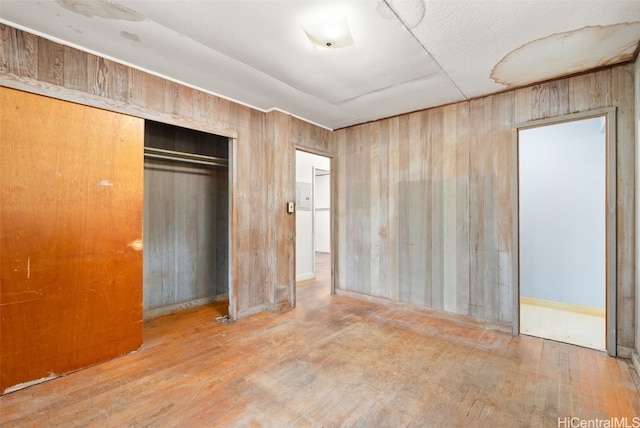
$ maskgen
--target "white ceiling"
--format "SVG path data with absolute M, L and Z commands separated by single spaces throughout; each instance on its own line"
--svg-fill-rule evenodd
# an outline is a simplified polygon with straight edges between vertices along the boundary
M 264 111 L 278 109 L 320 125 L 332 129 L 471 98 L 557 77 L 634 59 L 640 38 L 640 1 L 542 0 L 505 1 L 405 0 L 115 0 L 0 0 L 0 22 L 79 48 Z M 330 51 L 314 48 L 300 26 L 330 16 L 346 16 L 355 43 L 351 46 Z

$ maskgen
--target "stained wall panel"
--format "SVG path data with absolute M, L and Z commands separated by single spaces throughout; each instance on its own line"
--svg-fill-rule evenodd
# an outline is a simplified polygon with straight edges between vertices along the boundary
M 142 169 L 143 120 L 0 87 L 1 104 L 0 123 L 0 237 L 0 392 L 21 383 L 65 373 L 136 350 L 142 342 Z
M 442 107 L 417 112 L 335 131 L 334 142 L 337 154 L 337 211 L 339 215 L 337 259 L 337 289 L 472 316 L 478 319 L 509 324 L 517 317 L 513 305 L 517 284 L 513 282 L 514 243 L 512 214 L 514 205 L 512 173 L 512 142 L 516 126 L 534 120 L 610 107 L 617 107 L 617 267 L 618 345 L 633 348 L 635 291 L 633 280 L 635 274 L 634 249 L 635 238 L 634 213 L 635 187 L 634 65 L 628 64 Z

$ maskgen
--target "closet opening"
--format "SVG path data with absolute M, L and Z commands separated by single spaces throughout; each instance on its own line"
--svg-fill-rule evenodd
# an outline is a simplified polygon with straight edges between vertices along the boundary
M 206 304 L 215 304 L 229 316 L 229 296 L 230 224 L 229 205 L 230 185 L 229 166 L 230 139 L 222 136 L 147 120 L 145 124 L 144 161 L 144 262 L 143 308 L 145 320 Z

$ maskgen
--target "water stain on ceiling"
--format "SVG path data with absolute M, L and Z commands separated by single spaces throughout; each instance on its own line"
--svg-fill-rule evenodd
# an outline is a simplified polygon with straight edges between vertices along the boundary
M 80 0 L 55 0 L 61 7 L 89 18 L 97 17 L 107 19 L 130 21 L 144 21 L 144 17 L 129 9 L 116 3 L 104 0 L 96 0 L 92 1 Z
M 139 42 L 141 41 L 140 37 L 136 34 L 125 31 L 121 31 L 120 34 L 122 37 L 128 40 L 135 42 Z
M 516 87 L 577 73 L 586 70 L 633 60 L 637 51 L 640 38 L 640 21 L 604 26 L 589 26 L 571 31 L 554 34 L 528 43 L 510 52 L 495 65 L 490 75 L 495 82 L 511 87 Z

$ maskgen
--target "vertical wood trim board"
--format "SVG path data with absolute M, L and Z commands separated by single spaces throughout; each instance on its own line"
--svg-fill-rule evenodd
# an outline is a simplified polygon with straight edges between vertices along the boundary
M 0 197 L 2 201 L 0 208 L 0 314 L 0 391 L 27 382 L 62 374 L 127 353 L 138 348 L 142 342 L 142 219 L 144 122 L 140 119 L 0 87 L 1 112 L 0 117 Z
M 517 240 L 513 217 L 515 198 L 512 179 L 514 152 L 513 135 L 515 124 L 604 108 L 616 108 L 617 232 L 616 270 L 618 317 L 617 329 L 618 345 L 629 347 L 634 343 L 635 264 L 634 259 L 635 231 L 634 217 L 635 185 L 634 65 L 627 64 L 590 73 L 343 129 L 334 132 L 334 144 L 337 154 L 337 210 L 339 217 L 337 247 L 338 289 L 473 316 L 482 320 L 511 323 L 518 321 L 514 303 L 517 293 L 517 274 L 514 270 L 517 254 Z
M 295 200 L 295 150 L 292 143 L 292 117 L 277 111 L 273 111 L 266 114 L 266 122 L 265 129 L 268 145 L 274 148 L 270 161 L 269 168 L 273 180 L 268 189 L 270 226 L 269 237 L 269 245 L 277 260 L 287 261 L 274 266 L 270 280 L 267 296 L 269 309 L 276 312 L 295 306 L 295 216 L 286 212 L 286 202 Z

